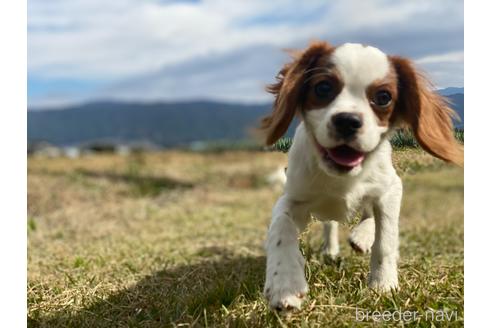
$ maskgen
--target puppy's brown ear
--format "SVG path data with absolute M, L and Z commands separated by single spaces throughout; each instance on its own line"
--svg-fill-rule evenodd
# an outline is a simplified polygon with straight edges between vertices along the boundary
M 267 86 L 267 91 L 275 95 L 272 113 L 262 119 L 259 130 L 263 134 L 266 145 L 271 145 L 281 138 L 287 130 L 296 113 L 297 110 L 302 102 L 302 94 L 304 90 L 305 72 L 310 68 L 315 65 L 320 57 L 330 52 L 332 48 L 328 43 L 319 41 L 313 43 L 304 51 L 293 55 L 293 61 L 287 64 L 281 69 L 276 78 L 278 82 Z
M 404 58 L 396 57 L 389 57 L 397 73 L 398 77 L 398 95 L 396 106 L 395 115 L 409 125 L 422 148 L 434 156 L 446 161 L 454 163 L 461 166 L 463 165 L 463 147 L 455 140 L 452 119 L 457 114 L 448 106 L 448 102 L 441 96 L 431 90 L 431 86 L 428 80 L 424 76 L 417 72 L 410 61 Z

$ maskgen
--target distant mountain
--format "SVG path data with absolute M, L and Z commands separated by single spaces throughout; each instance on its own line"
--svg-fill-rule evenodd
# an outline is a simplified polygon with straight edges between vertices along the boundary
M 169 147 L 188 144 L 195 141 L 230 140 L 238 140 L 250 137 L 248 130 L 257 126 L 260 118 L 270 112 L 271 104 L 248 105 L 219 103 L 203 101 L 204 102 L 172 103 L 137 103 L 99 102 L 53 110 L 29 110 L 27 114 L 27 131 L 28 142 L 46 141 L 60 146 L 77 145 L 89 142 L 102 140 L 116 143 L 149 142 L 165 147 Z M 458 93 L 447 96 L 463 122 L 456 122 L 457 126 L 463 127 L 464 110 L 463 95 Z M 291 127 L 288 134 L 292 135 L 295 127 Z
M 448 87 L 446 88 L 437 90 L 437 93 L 449 99 L 451 106 L 459 116 L 459 120 L 454 120 L 455 127 L 464 128 L 464 87 Z
M 260 118 L 270 111 L 271 105 L 248 105 L 207 102 L 172 103 L 135 103 L 97 102 L 63 109 L 51 110 L 28 110 L 27 121 L 28 141 L 33 142 L 42 140 L 58 145 L 74 145 L 99 140 L 103 140 L 121 143 L 140 141 L 150 141 L 161 146 L 168 147 L 198 141 L 229 139 L 236 140 L 248 137 L 248 128 L 256 126 Z
M 457 94 L 452 94 L 447 96 L 450 102 L 451 106 L 459 116 L 460 120 L 455 120 L 455 123 L 454 121 L 455 126 L 460 128 L 464 128 L 464 94 L 459 93 Z
M 443 89 L 437 90 L 438 93 L 444 96 L 448 96 L 456 94 L 464 94 L 464 88 L 462 87 L 449 87 Z

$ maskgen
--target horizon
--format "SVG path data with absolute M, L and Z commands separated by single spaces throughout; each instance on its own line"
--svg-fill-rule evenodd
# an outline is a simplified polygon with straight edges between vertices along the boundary
M 91 100 L 68 104 L 59 104 L 36 107 L 32 107 L 28 106 L 27 110 L 36 112 L 40 111 L 63 110 L 68 110 L 91 105 L 102 104 L 113 104 L 136 105 L 144 105 L 163 104 L 167 105 L 200 104 L 198 103 L 207 104 L 222 104 L 234 106 L 271 106 L 272 101 L 247 102 L 235 101 L 224 101 L 213 99 L 193 99 L 171 100 L 153 100 L 131 99 L 112 99 L 109 98 L 105 99 L 99 99 Z M 460 90 L 456 92 L 449 92 L 443 95 L 447 96 L 457 94 L 464 94 L 464 87 L 459 87 L 451 86 L 444 88 L 434 90 L 437 92 L 442 93 L 440 92 L 456 89 Z

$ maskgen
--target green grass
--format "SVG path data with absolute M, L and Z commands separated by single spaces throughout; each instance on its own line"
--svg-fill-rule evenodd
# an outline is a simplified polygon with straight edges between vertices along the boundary
M 34 218 L 30 217 L 28 217 L 27 221 L 27 225 L 28 231 L 30 231 L 34 232 L 36 229 L 36 222 Z
M 412 148 L 420 148 L 419 144 L 411 132 L 407 130 L 398 130 L 392 137 L 390 141 L 393 148 L 397 149 Z M 292 143 L 292 139 L 288 137 L 284 137 L 277 141 L 272 147 L 274 150 L 279 151 L 286 153 L 289 149 Z M 455 132 L 454 132 L 456 140 L 461 143 L 464 143 L 464 129 L 455 129 Z
M 315 221 L 301 239 L 302 250 L 307 256 L 306 274 L 310 288 L 309 297 L 302 311 L 285 316 L 270 311 L 261 294 L 264 281 L 265 259 L 263 245 L 272 205 L 282 191 L 265 183 L 267 174 L 286 164 L 286 154 L 263 152 L 223 152 L 219 154 L 179 152 L 142 154 L 140 158 L 105 155 L 83 157 L 79 160 L 31 158 L 28 164 L 28 326 L 33 327 L 166 327 L 170 326 L 223 327 L 367 327 L 374 323 L 355 322 L 355 309 L 375 311 L 409 310 L 424 314 L 431 309 L 457 312 L 450 322 L 411 321 L 408 326 L 463 326 L 463 171 L 434 159 L 416 148 L 395 151 L 394 164 L 404 183 L 404 196 L 401 214 L 400 271 L 400 290 L 392 294 L 379 294 L 366 288 L 369 256 L 357 256 L 345 242 L 351 223 L 341 227 L 341 260 L 328 264 L 319 254 L 321 226 Z M 151 192 L 136 192 L 136 181 L 141 178 L 160 182 Z
M 404 148 L 419 148 L 419 145 L 417 141 L 411 132 L 406 130 L 398 130 L 392 137 L 390 141 L 393 148 L 399 149 Z

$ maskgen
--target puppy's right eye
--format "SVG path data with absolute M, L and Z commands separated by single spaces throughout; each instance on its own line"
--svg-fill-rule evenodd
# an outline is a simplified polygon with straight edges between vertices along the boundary
M 333 90 L 333 85 L 328 81 L 321 81 L 314 86 L 314 91 L 317 97 L 318 96 L 320 98 L 328 98 Z

